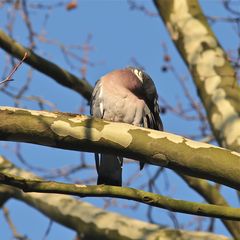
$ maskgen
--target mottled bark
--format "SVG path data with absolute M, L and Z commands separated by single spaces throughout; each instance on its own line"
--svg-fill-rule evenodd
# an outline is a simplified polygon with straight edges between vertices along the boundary
M 190 140 L 183 137 L 165 132 L 142 128 L 127 124 L 104 121 L 100 119 L 95 119 L 82 115 L 62 113 L 57 112 L 37 111 L 16 108 L 0 107 L 0 140 L 11 141 L 16 141 L 39 144 L 58 148 L 84 151 L 91 152 L 112 153 L 137 160 L 145 161 L 147 163 L 159 166 L 163 166 L 189 175 L 215 181 L 236 189 L 240 189 L 240 156 L 238 153 L 211 145 Z

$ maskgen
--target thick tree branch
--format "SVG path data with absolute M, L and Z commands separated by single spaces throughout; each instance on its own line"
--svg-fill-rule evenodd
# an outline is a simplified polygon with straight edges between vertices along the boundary
M 112 153 L 139 160 L 158 166 L 162 166 L 193 176 L 215 181 L 236 189 L 240 189 L 240 154 L 211 145 L 190 140 L 183 137 L 168 133 L 154 130 L 137 127 L 129 124 L 109 122 L 98 119 L 95 119 L 82 115 L 42 111 L 36 111 L 16 108 L 4 107 L 0 107 L 0 140 L 11 141 L 16 141 L 32 143 L 59 148 L 92 152 Z
M 183 230 L 179 230 L 161 227 L 161 226 L 144 222 L 126 217 L 119 214 L 108 212 L 102 209 L 94 207 L 90 204 L 79 201 L 69 196 L 56 194 L 38 193 L 25 193 L 15 188 L 4 185 L 0 185 L 0 196 L 6 192 L 12 197 L 24 202 L 38 210 L 48 217 L 57 222 L 76 231 L 80 235 L 82 240 L 91 239 L 100 239 L 113 240 L 117 239 L 121 240 L 136 239 L 143 240 L 161 239 L 163 238 L 167 240 L 176 239 L 188 239 L 205 240 L 203 239 L 213 240 L 217 239 L 222 240 L 226 240 L 230 238 L 209 233 L 199 232 L 192 232 Z M 4 158 L 0 156 L 0 169 L 6 173 L 18 175 L 20 177 L 35 179 L 39 179 L 35 175 L 15 167 L 15 166 Z
M 104 185 L 90 186 L 75 184 L 69 184 L 51 181 L 35 180 L 27 179 L 0 172 L 0 183 L 8 185 L 22 189 L 25 192 L 31 192 L 52 193 L 65 194 L 72 195 L 80 197 L 114 197 L 118 198 L 131 200 L 142 203 L 152 206 L 169 210 L 174 212 L 178 212 L 202 216 L 213 217 L 232 220 L 240 220 L 240 208 L 234 208 L 222 206 L 190 202 L 181 200 L 177 200 L 157 194 L 131 188 L 110 186 Z
M 205 17 L 202 12 L 197 0 L 154 0 L 156 6 L 160 14 L 170 33 L 171 37 L 185 62 L 189 68 L 201 99 L 205 108 L 213 131 L 218 143 L 222 146 L 235 151 L 240 152 L 240 119 L 239 115 L 240 111 L 240 89 L 237 82 L 235 72 L 222 48 L 210 28 Z
M 89 101 L 90 99 L 93 88 L 85 79 L 80 79 L 74 75 L 51 62 L 38 55 L 29 49 L 24 47 L 20 44 L 7 35 L 0 29 L 0 47 L 7 52 L 13 56 L 17 58 L 21 59 L 23 55 L 27 52 L 29 57 L 24 61 L 34 68 L 50 77 L 60 84 L 73 90 L 77 92 L 82 95 L 85 99 Z

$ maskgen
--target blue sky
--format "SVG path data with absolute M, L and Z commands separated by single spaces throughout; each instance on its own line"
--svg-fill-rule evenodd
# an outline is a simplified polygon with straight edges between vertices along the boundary
M 187 83 L 191 93 L 197 99 L 196 90 L 186 67 L 171 41 L 164 25 L 159 17 L 150 17 L 139 11 L 130 10 L 128 2 L 124 0 L 87 1 L 81 0 L 77 9 L 68 12 L 63 6 L 51 12 L 47 22 L 46 33 L 47 38 L 69 45 L 82 45 L 90 33 L 92 37 L 90 43 L 93 49 L 89 54 L 89 59 L 95 65 L 88 67 L 86 78 L 93 86 L 97 79 L 111 70 L 128 66 L 133 64 L 132 58 L 137 60 L 145 69 L 155 82 L 159 95 L 174 105 L 180 100 L 187 108 L 189 104 L 185 99 L 179 84 L 171 73 L 162 71 L 164 51 L 162 45 L 165 44 L 171 57 L 171 62 L 175 67 L 178 74 L 187 78 Z M 57 84 L 51 79 L 34 70 L 32 82 L 26 96 L 39 96 L 55 104 L 59 111 L 78 112 L 82 103 L 86 103 L 78 94 Z M 49 168 L 54 168 L 77 163 L 79 159 L 79 153 L 28 144 L 22 144 L 22 151 L 28 162 L 34 165 Z M 22 234 L 26 234 L 31 239 L 42 239 L 44 232 L 47 228 L 48 220 L 36 211 L 17 201 L 10 201 L 7 205 L 16 227 Z M 196 201 L 203 201 L 200 197 L 186 186 L 179 177 L 168 170 L 167 175 L 171 185 L 170 190 L 161 186 L 161 193 L 175 198 Z M 187 135 L 198 132 L 198 122 L 183 121 L 171 113 L 167 113 L 161 116 L 166 131 L 183 135 Z M 36 40 L 38 44 L 36 52 L 73 73 L 81 77 L 80 71 L 81 63 L 74 62 L 79 65 L 79 69 L 72 69 L 66 62 L 62 54 L 57 46 L 40 42 Z M 236 36 L 234 27 L 221 22 L 212 25 L 214 31 L 223 47 L 227 50 L 235 50 L 239 40 Z M 200 2 L 205 13 L 210 16 L 229 16 L 221 5 L 221 0 L 201 0 Z M 21 15 L 17 13 L 14 28 L 14 38 L 26 46 L 28 44 L 26 28 L 21 19 Z M 73 232 L 54 223 L 48 239 L 68 239 L 74 236 Z M 140 205 L 139 209 L 135 211 L 125 208 L 111 208 L 109 209 L 131 217 L 146 220 L 146 209 L 144 205 Z M 30 10 L 30 15 L 35 31 L 39 33 L 43 28 L 44 17 L 47 11 Z M 29 67 L 24 65 L 16 73 L 10 87 L 12 91 L 19 88 L 24 84 Z M 0 142 L 0 153 L 6 156 L 19 166 L 23 167 L 12 151 L 15 147 L 15 143 L 8 143 Z M 157 208 L 153 215 L 156 223 L 173 225 L 166 211 Z M 11 239 L 11 234 L 3 218 L 2 212 L 0 212 L 1 233 L 0 239 Z M 0 26 L 5 29 L 7 20 L 6 13 L 11 14 L 10 6 L 8 5 L 0 10 L 3 17 Z M 224 187 L 224 193 L 231 203 L 237 206 L 235 193 Z M 12 100 L 4 94 L 0 93 L 2 105 L 14 106 Z M 37 103 L 23 101 L 21 107 L 33 109 L 38 109 Z M 152 2 L 147 0 L 138 2 L 144 4 L 151 12 L 157 12 Z M 176 214 L 180 223 L 189 221 L 192 217 L 182 214 Z M 217 220 L 217 232 L 222 234 L 229 235 L 221 223 Z M 103 203 L 100 199 L 87 198 L 85 200 L 101 207 Z M 124 178 L 137 168 L 132 165 L 124 172 Z M 5 53 L 0 49 L 0 62 L 5 63 Z M 93 154 L 85 154 L 88 161 L 94 164 Z M 164 185 L 164 175 L 159 179 L 159 185 Z M 75 177 L 80 179 L 85 176 L 76 174 Z M 75 50 L 82 57 L 82 50 Z M 157 167 L 152 167 L 150 171 L 154 172 Z M 95 175 L 95 171 L 85 173 Z M 127 201 L 122 201 L 121 205 L 127 204 Z M 143 172 L 143 176 L 144 180 L 147 175 Z M 88 105 L 85 111 L 88 115 Z M 31 1 L 35 2 L 46 2 L 44 1 Z M 0 66 L 1 72 L 4 66 Z M 33 225 L 29 224 L 34 221 Z

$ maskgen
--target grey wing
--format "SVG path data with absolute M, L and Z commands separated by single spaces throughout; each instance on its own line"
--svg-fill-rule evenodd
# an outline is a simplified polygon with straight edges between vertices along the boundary
M 95 117 L 98 118 L 103 118 L 103 112 L 101 112 L 101 99 L 99 95 L 100 95 L 101 91 L 101 79 L 97 81 L 94 89 L 92 95 L 90 103 L 90 114 Z
M 90 114 L 95 117 L 98 118 L 103 118 L 103 113 L 101 112 L 100 103 L 101 105 L 101 100 L 99 96 L 101 91 L 101 79 L 96 82 L 95 87 L 93 91 L 90 103 Z M 97 173 L 99 173 L 99 169 L 100 163 L 99 154 L 97 153 L 95 153 L 95 160 Z

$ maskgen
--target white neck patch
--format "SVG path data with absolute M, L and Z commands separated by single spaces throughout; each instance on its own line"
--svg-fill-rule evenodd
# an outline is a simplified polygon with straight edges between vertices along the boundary
M 132 71 L 143 84 L 143 72 L 140 70 L 136 69 L 132 69 Z

